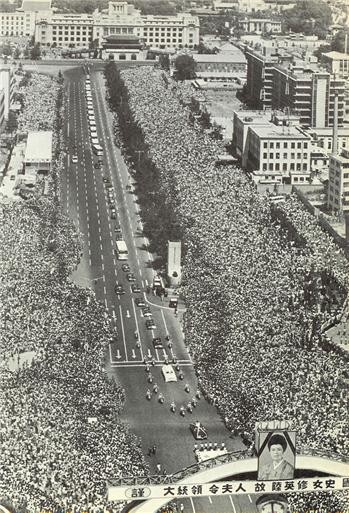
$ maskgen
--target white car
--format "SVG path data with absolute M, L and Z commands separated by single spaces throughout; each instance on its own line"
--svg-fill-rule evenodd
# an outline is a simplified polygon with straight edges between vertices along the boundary
M 74 163 L 74 164 L 78 162 L 78 159 L 76 155 L 73 155 L 72 158 L 72 163 Z
M 170 365 L 163 365 L 161 371 L 164 378 L 165 382 L 177 382 L 177 377 L 175 372 L 172 366 Z

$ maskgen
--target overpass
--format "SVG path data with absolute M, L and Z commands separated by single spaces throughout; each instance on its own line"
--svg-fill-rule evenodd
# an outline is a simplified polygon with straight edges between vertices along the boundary
M 114 481 L 110 486 L 126 486 L 167 484 L 174 483 L 183 485 L 190 484 L 200 484 L 223 480 L 240 479 L 242 475 L 257 475 L 257 469 L 258 461 L 256 457 L 251 457 L 250 451 L 235 451 L 190 466 L 174 474 L 166 476 L 153 476 L 141 478 L 121 478 Z M 332 452 L 310 449 L 296 456 L 296 472 L 303 476 L 309 471 L 314 475 L 342 476 L 349 477 L 349 458 Z M 133 501 L 128 503 L 123 510 L 123 513 L 155 513 L 174 498 L 164 499 L 149 499 L 145 501 Z

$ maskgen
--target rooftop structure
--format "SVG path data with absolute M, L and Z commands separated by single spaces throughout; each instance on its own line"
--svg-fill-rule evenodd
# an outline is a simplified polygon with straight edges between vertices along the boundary
M 51 169 L 52 155 L 52 131 L 37 131 L 35 132 L 28 132 L 27 142 L 24 159 L 24 167 L 25 173 L 29 173 L 31 174 L 39 172 L 47 172 Z

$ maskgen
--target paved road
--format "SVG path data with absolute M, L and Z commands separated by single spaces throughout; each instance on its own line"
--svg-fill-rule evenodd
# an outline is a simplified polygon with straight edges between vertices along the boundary
M 194 440 L 189 429 L 189 423 L 193 420 L 199 420 L 208 428 L 209 442 L 224 443 L 230 451 L 243 448 L 240 440 L 231 438 L 215 409 L 202 398 L 193 413 L 181 418 L 178 412 L 171 414 L 169 406 L 172 400 L 179 406 L 187 403 L 197 390 L 197 381 L 190 357 L 185 346 L 179 317 L 157 298 L 144 292 L 145 287 L 152 282 L 154 272 L 151 267 L 152 257 L 144 247 L 147 243 L 142 234 L 136 196 L 131 192 L 126 192 L 126 185 L 132 185 L 132 180 L 119 150 L 113 142 L 112 119 L 105 100 L 104 79 L 100 72 L 91 71 L 91 84 L 98 134 L 104 149 L 104 167 L 102 171 L 94 168 L 94 158 L 90 145 L 84 91 L 84 76 L 81 67 L 65 72 L 67 101 L 65 116 L 65 133 L 67 146 L 66 167 L 61 180 L 62 209 L 74 220 L 84 239 L 83 259 L 72 278 L 82 286 L 93 288 L 99 300 L 104 303 L 112 318 L 118 334 L 117 341 L 110 345 L 107 364 L 108 372 L 117 377 L 126 390 L 127 399 L 121 420 L 129 424 L 133 432 L 140 436 L 145 455 L 150 446 L 157 444 L 156 456 L 147 457 L 153 471 L 159 462 L 170 474 L 195 462 L 193 451 Z M 113 186 L 118 217 L 129 252 L 128 262 L 142 289 L 142 294 L 134 295 L 119 262 L 115 256 L 115 222 L 110 216 L 103 176 L 108 176 Z M 154 394 L 150 402 L 145 399 L 146 389 L 152 387 L 147 380 L 147 374 L 143 360 L 144 356 L 151 356 L 156 363 L 151 372 L 165 398 L 165 404 L 161 405 Z M 165 357 L 172 358 L 175 354 L 185 379 L 166 384 L 160 374 Z M 156 330 L 147 330 L 141 310 L 134 302 L 136 296 L 150 303 L 156 325 Z M 174 341 L 172 351 L 164 344 L 164 349 L 154 350 L 152 343 L 152 337 L 160 335 L 163 339 L 168 333 Z M 208 499 L 200 499 L 197 511 L 218 511 Z M 220 507 L 219 511 L 239 512 L 239 504 L 234 505 L 229 498 L 224 498 L 226 505 Z M 127 291 L 125 295 L 117 296 L 114 291 L 115 282 L 121 283 Z M 187 511 L 195 511 L 195 504 L 188 500 Z M 135 330 L 139 333 L 140 347 L 136 347 Z M 73 165 L 71 156 L 77 154 L 78 163 Z M 183 391 L 186 383 L 190 385 L 190 394 Z

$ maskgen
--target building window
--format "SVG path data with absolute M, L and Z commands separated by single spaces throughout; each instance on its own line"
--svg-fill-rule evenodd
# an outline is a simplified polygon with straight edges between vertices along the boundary
M 119 54 L 119 60 L 126 60 L 126 55 L 124 54 Z
M 280 159 L 280 153 L 276 153 L 275 156 L 276 159 Z
M 269 154 L 270 159 L 273 159 L 274 158 L 274 154 L 272 153 Z
M 275 170 L 278 171 L 279 171 L 280 167 L 280 165 L 281 164 L 277 163 L 275 165 Z
M 287 159 L 288 155 L 287 153 L 284 153 L 283 156 L 284 159 Z
M 268 158 L 268 154 L 267 153 L 263 153 L 263 159 L 267 159 Z
M 131 56 L 131 60 L 137 60 L 137 55 L 136 54 L 132 54 Z
M 297 144 L 297 148 L 300 149 L 302 147 L 301 142 L 298 142 Z
M 287 163 L 283 163 L 283 171 L 287 171 Z
M 291 149 L 294 149 L 295 147 L 295 142 L 291 142 Z
M 283 144 L 284 149 L 287 149 L 288 148 L 288 144 L 289 143 L 285 142 Z
M 291 153 L 291 159 L 293 159 L 294 161 L 295 157 L 295 153 Z
M 272 142 L 270 142 L 270 148 L 274 148 L 274 143 Z

